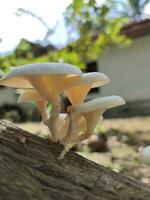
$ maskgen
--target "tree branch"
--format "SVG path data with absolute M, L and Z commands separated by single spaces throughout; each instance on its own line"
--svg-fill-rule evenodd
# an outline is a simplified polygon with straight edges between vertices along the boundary
M 69 152 L 63 160 L 58 160 L 57 158 L 62 150 L 62 148 L 58 145 L 48 145 L 49 141 L 16 127 L 12 124 L 5 121 L 0 121 L 0 199 L 5 200 L 31 200 L 35 199 L 40 200 L 48 200 L 46 199 L 55 200 L 118 200 L 150 200 L 150 190 L 143 184 L 133 179 L 125 177 L 90 161 L 80 156 L 73 152 Z

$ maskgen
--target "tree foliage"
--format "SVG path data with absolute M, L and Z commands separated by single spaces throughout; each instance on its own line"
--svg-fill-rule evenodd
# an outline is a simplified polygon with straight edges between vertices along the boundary
M 125 17 L 132 21 L 139 21 L 150 17 L 149 15 L 144 13 L 145 6 L 150 2 L 150 0 L 125 0 L 127 1 L 117 0 L 119 1 L 112 0 L 111 3 L 111 5 L 113 12 L 117 13 L 118 17 L 119 16 Z M 120 7 L 120 9 L 117 8 Z
M 50 45 L 46 47 L 43 47 L 39 44 L 35 44 L 30 42 L 26 40 L 22 40 L 16 48 L 15 51 L 10 54 L 6 56 L 1 56 L 0 59 L 0 63 L 1 69 L 5 72 L 9 71 L 11 66 L 17 66 L 25 64 L 40 62 L 46 62 L 50 61 L 51 53 L 51 51 L 53 51 L 54 47 Z M 44 53 L 43 51 L 44 49 Z
M 83 69 L 88 61 L 96 60 L 98 56 L 102 54 L 102 52 L 110 46 L 110 45 L 115 44 L 120 46 L 124 46 L 129 45 L 130 41 L 126 36 L 120 34 L 120 30 L 123 24 L 128 22 L 127 18 L 121 17 L 111 19 L 109 15 L 111 11 L 111 3 L 107 4 L 108 3 L 99 5 L 96 0 L 74 0 L 67 8 L 64 14 L 64 16 L 67 32 L 68 30 L 68 42 L 67 46 L 61 49 L 51 49 L 45 54 L 39 55 L 38 57 L 34 55 L 34 52 L 31 45 L 27 42 L 21 43 L 11 55 L 5 56 L 0 58 L 0 66 L 2 66 L 4 70 L 8 70 L 8 66 L 15 66 L 23 64 L 31 63 L 35 62 L 56 61 L 68 62 L 77 65 Z M 30 11 L 29 14 L 33 14 Z
M 144 9 L 146 5 L 150 2 L 150 0 L 128 0 L 128 3 L 131 9 L 131 16 L 134 20 L 138 19 L 142 19 L 144 16 Z
M 68 7 L 64 13 L 66 25 L 68 29 L 68 35 L 72 35 L 76 34 L 78 36 L 76 40 L 70 43 L 65 49 L 65 53 L 70 54 L 76 55 L 77 60 L 84 66 L 84 62 L 85 63 L 92 60 L 96 60 L 99 55 L 107 48 L 112 44 L 116 44 L 120 46 L 124 46 L 129 45 L 130 41 L 126 36 L 120 34 L 120 30 L 123 24 L 128 22 L 127 18 L 118 17 L 120 18 L 110 19 L 109 14 L 111 8 L 105 4 L 99 6 L 96 0 L 74 0 Z M 64 49 L 59 51 L 59 55 L 61 56 L 63 61 L 67 61 L 63 58 Z M 58 55 L 58 52 L 55 53 Z

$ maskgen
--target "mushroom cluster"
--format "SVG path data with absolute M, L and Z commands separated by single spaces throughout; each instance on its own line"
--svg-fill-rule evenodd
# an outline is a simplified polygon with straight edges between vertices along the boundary
M 126 102 L 119 96 L 110 96 L 97 98 L 86 102 L 84 102 L 87 95 L 91 88 L 98 87 L 107 84 L 110 80 L 105 74 L 97 72 L 85 73 L 83 75 L 79 68 L 70 64 L 62 63 L 48 62 L 50 63 L 40 63 L 24 65 L 17 67 L 12 68 L 10 72 L 3 76 L 0 80 L 0 85 L 24 89 L 20 96 L 18 100 L 20 102 L 27 102 L 34 101 L 41 113 L 43 123 L 49 128 L 50 132 L 50 138 L 51 142 L 60 144 L 64 146 L 64 150 L 60 154 L 59 158 L 63 158 L 66 153 L 71 148 L 78 142 L 86 139 L 93 134 L 95 127 L 100 119 L 105 110 L 111 108 L 124 104 Z M 67 107 L 67 111 L 63 114 L 59 112 L 61 111 L 60 96 L 62 93 L 68 98 L 72 105 Z M 47 112 L 47 106 L 50 101 L 52 108 L 51 114 Z

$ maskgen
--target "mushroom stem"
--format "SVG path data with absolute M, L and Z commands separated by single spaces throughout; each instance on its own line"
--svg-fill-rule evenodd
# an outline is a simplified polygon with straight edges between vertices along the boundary
M 43 96 L 46 100 L 51 102 L 52 106 L 52 109 L 51 114 L 49 118 L 45 124 L 49 129 L 51 133 L 51 138 L 52 142 L 58 143 L 58 134 L 59 134 L 57 130 L 57 123 L 59 116 L 60 111 L 61 109 L 60 102 L 60 97 L 57 91 L 53 90 L 51 89 L 53 88 L 48 88 L 48 90 L 45 90 L 44 85 L 45 87 L 45 83 L 44 81 L 42 86 L 42 78 L 40 84 L 38 81 L 34 79 L 36 78 L 28 77 L 28 79 L 31 85 Z
M 48 116 L 47 109 L 46 105 L 47 107 L 47 102 L 39 101 L 41 102 L 38 102 L 36 103 L 39 110 L 40 110 L 42 118 L 43 123 L 46 125 L 47 124 Z
M 64 141 L 63 140 L 66 136 L 68 132 L 69 127 L 70 119 L 68 115 L 69 114 L 65 115 L 67 114 L 61 114 L 60 113 L 59 118 L 57 122 L 58 126 L 57 130 L 59 133 L 59 141 L 61 145 L 63 143 L 60 141 Z
M 58 158 L 58 159 L 62 160 L 60 159 L 63 159 L 66 154 L 75 144 L 76 143 L 70 143 L 72 144 L 67 144 L 69 145 L 65 146 L 63 150 L 60 154 Z
M 47 125 L 51 132 L 52 138 L 51 138 L 53 142 L 56 142 L 57 143 L 59 139 L 59 134 L 58 130 L 57 123 L 61 109 L 60 102 L 60 98 L 58 95 L 56 100 L 55 98 L 55 102 L 54 100 L 50 102 L 52 103 L 52 109 L 51 114 L 48 120 Z
M 68 108 L 68 112 L 67 117 L 69 120 L 69 124 L 67 133 L 65 137 L 61 140 L 61 144 L 63 144 L 64 148 L 59 157 L 57 158 L 59 159 L 63 159 L 66 154 L 76 143 L 76 141 L 79 141 L 79 138 L 77 137 L 78 131 L 76 131 L 76 126 L 80 126 L 77 121 L 78 119 L 79 117 L 80 119 L 80 114 L 75 112 L 73 106 L 69 106 Z
M 75 126 L 76 122 L 76 120 L 78 113 L 75 113 L 74 110 L 74 106 L 69 106 L 67 109 L 67 116 L 69 120 L 69 125 L 68 130 L 66 135 L 67 136 L 63 138 L 61 142 L 64 146 L 67 146 L 70 142 L 71 141 L 72 141 L 74 136 L 76 124 Z
M 50 117 L 48 121 L 50 128 L 49 126 L 52 136 L 52 141 L 54 142 L 58 142 L 59 135 L 57 126 L 57 122 L 59 117 L 59 114 L 61 109 L 60 105 L 56 104 L 54 105 L 53 103 L 52 108 L 53 106 Z

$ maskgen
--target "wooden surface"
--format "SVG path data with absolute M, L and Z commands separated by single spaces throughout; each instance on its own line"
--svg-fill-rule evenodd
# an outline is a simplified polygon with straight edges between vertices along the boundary
M 49 145 L 47 140 L 38 137 L 21 129 L 16 127 L 12 124 L 4 121 L 0 121 L 0 200 L 53 200 L 150 200 L 150 188 L 133 179 L 123 176 L 90 161 L 80 156 L 73 152 L 69 152 L 66 156 L 64 160 L 58 160 L 57 157 L 62 149 L 63 148 L 57 145 Z

